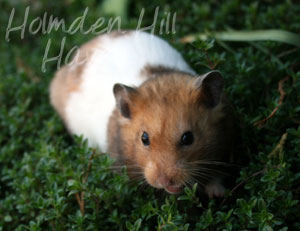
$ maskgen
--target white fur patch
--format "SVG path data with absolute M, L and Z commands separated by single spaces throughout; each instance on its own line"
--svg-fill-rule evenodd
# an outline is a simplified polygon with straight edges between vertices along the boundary
M 147 65 L 161 65 L 194 74 L 194 71 L 189 67 L 180 54 L 165 41 L 153 35 L 148 34 L 144 32 L 133 32 L 116 38 L 109 35 L 103 35 L 98 38 L 98 43 L 95 48 L 92 56 L 85 68 L 81 77 L 82 81 L 79 91 L 73 92 L 67 102 L 66 111 L 66 119 L 71 132 L 78 135 L 83 134 L 88 140 L 90 145 L 99 147 L 103 152 L 107 151 L 107 140 L 106 135 L 109 118 L 115 106 L 115 101 L 112 89 L 115 83 L 120 83 L 132 86 L 138 86 L 142 83 L 143 79 L 139 76 L 142 69 Z

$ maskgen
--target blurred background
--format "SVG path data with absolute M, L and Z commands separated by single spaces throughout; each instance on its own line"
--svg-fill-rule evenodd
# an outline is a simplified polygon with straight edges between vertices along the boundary
M 100 230 L 145 230 L 300 230 L 299 204 L 300 196 L 300 59 L 299 39 L 300 29 L 300 3 L 295 0 L 230 0 L 226 1 L 214 0 L 203 1 L 191 0 L 105 0 L 0 0 L 0 230 Z M 241 129 L 241 155 L 249 159 L 237 180 L 237 187 L 221 205 L 213 200 L 203 206 L 193 191 L 186 190 L 186 195 L 178 199 L 172 195 L 160 200 L 153 189 L 146 187 L 141 190 L 126 178 L 114 175 L 108 172 L 110 161 L 103 156 L 94 157 L 92 167 L 87 182 L 82 181 L 92 153 L 80 139 L 71 139 L 64 127 L 62 122 L 49 104 L 48 87 L 59 60 L 46 60 L 60 55 L 61 66 L 75 46 L 79 46 L 97 35 L 91 31 L 104 32 L 109 28 L 118 29 L 117 23 L 110 26 L 116 19 L 122 29 L 136 29 L 139 24 L 142 29 L 155 24 L 154 33 L 164 38 L 180 51 L 187 61 L 199 74 L 214 69 L 221 70 L 226 82 L 225 91 L 235 109 Z M 51 17 L 65 24 L 65 30 L 60 26 L 49 31 L 49 21 Z M 76 196 L 85 191 L 85 214 L 81 209 Z M 24 24 L 24 35 L 21 28 Z
M 56 56 L 60 51 L 62 39 L 66 38 L 63 54 L 64 58 L 72 48 L 96 36 L 92 31 L 88 32 L 95 23 L 99 25 L 96 30 L 99 35 L 107 29 L 137 29 L 140 21 L 140 28 L 144 29 L 155 24 L 154 28 L 147 29 L 149 32 L 153 29 L 155 33 L 175 43 L 181 38 L 193 33 L 198 33 L 237 30 L 279 29 L 294 32 L 299 32 L 299 5 L 294 1 L 275 1 L 271 0 L 257 1 L 240 1 L 236 0 L 224 1 L 213 0 L 209 1 L 177 1 L 157 0 L 151 1 L 117 0 L 92 0 L 84 1 L 74 0 L 50 1 L 42 0 L 38 1 L 32 0 L 1 0 L 0 4 L 1 10 L 1 40 L 5 35 L 9 42 L 1 42 L 1 49 L 9 47 L 11 51 L 16 47 L 21 46 L 26 54 L 33 54 L 40 59 L 36 60 L 34 70 L 40 70 L 42 60 L 49 38 L 52 44 L 49 48 L 49 57 Z M 55 30 L 55 26 L 50 26 L 51 17 L 64 22 L 66 30 L 62 30 L 62 24 Z M 24 38 L 21 39 L 21 29 L 7 33 L 9 25 L 13 28 L 23 25 L 25 22 Z M 80 27 L 78 19 L 85 16 Z M 56 64 L 49 62 L 50 68 Z M 69 31 L 72 24 L 74 29 Z M 114 26 L 109 23 L 115 21 Z M 8 22 L 11 16 L 11 24 Z M 196 57 L 200 63 L 200 57 Z

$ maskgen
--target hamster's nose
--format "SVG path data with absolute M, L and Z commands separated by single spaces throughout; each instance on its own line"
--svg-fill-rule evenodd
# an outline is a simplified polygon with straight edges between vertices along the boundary
M 176 184 L 174 180 L 172 180 L 172 178 L 164 176 L 160 176 L 159 178 L 158 176 L 157 183 L 162 187 L 168 192 L 172 194 L 177 194 L 181 192 L 183 187 L 181 186 L 183 185 L 180 185 Z
M 157 183 L 164 188 L 169 187 L 167 186 L 171 186 L 175 184 L 173 180 L 169 177 L 165 176 L 159 176 L 157 180 Z

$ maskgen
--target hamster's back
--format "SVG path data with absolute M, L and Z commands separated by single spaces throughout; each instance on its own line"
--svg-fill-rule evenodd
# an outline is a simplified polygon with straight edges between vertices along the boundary
M 183 59 L 180 54 L 165 41 L 153 35 L 142 32 L 128 31 L 130 32 L 114 32 L 110 34 L 102 35 L 81 47 L 78 54 L 69 66 L 63 67 L 56 75 L 51 85 L 51 102 L 63 118 L 70 132 L 78 135 L 83 134 L 84 137 L 88 139 L 90 145 L 100 147 L 101 151 L 106 151 L 107 145 L 107 126 L 109 118 L 115 106 L 115 101 L 112 89 L 115 83 L 120 83 L 133 86 L 138 86 L 147 79 L 144 69 L 148 66 L 160 66 L 175 69 L 193 74 L 194 72 Z

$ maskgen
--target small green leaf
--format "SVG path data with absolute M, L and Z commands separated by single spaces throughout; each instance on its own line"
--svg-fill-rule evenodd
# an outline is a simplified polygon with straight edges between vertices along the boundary
M 67 181 L 68 186 L 70 187 L 75 185 L 76 183 L 77 182 L 73 179 L 71 179 Z
M 10 215 L 6 215 L 4 218 L 4 221 L 7 222 L 11 222 L 12 221 L 12 217 Z

